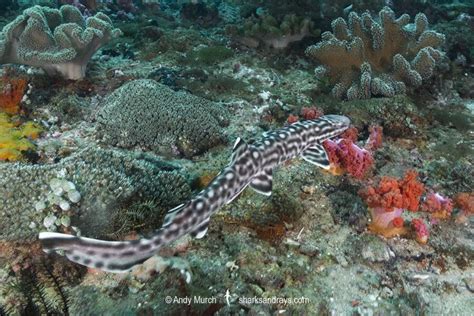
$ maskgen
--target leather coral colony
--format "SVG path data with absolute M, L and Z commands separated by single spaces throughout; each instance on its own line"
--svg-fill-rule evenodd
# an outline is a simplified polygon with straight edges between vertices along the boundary
M 98 13 L 94 16 L 84 19 L 79 10 L 69 5 L 64 5 L 59 10 L 46 7 L 36 6 L 27 9 L 13 21 L 4 27 L 0 35 L 0 63 L 11 63 L 28 65 L 42 68 L 48 75 L 59 75 L 66 79 L 78 80 L 84 78 L 87 64 L 90 59 L 100 47 L 121 33 L 119 29 L 114 29 L 111 21 L 104 13 Z
M 437 63 L 441 60 L 442 52 L 437 49 L 445 39 L 444 35 L 428 29 L 428 22 L 426 16 L 421 13 L 417 14 L 413 24 L 410 24 L 410 16 L 405 14 L 396 19 L 394 12 L 390 8 L 386 7 L 380 11 L 378 20 L 372 18 L 368 12 L 359 15 L 351 11 L 347 21 L 340 17 L 332 22 L 333 32 L 326 32 L 322 34 L 322 41 L 307 48 L 306 54 L 320 63 L 315 72 L 317 77 L 322 78 L 327 76 L 334 85 L 332 92 L 335 97 L 341 99 L 366 99 L 376 96 L 392 97 L 396 94 L 405 94 L 408 86 L 418 87 L 425 80 L 431 77 Z

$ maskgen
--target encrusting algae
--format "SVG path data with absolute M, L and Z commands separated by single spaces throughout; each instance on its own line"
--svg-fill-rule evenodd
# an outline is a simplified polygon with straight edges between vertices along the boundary
M 30 141 L 38 138 L 42 130 L 36 123 L 30 121 L 23 123 L 16 117 L 10 117 L 8 114 L 0 112 L 0 161 L 17 161 L 23 158 L 22 152 L 29 150 L 33 150 L 36 146 Z

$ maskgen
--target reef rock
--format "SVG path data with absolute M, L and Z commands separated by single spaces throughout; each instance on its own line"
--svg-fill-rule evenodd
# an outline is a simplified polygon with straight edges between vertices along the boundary
M 65 5 L 58 9 L 52 9 L 47 7 L 35 6 L 27 9 L 13 21 L 4 27 L 0 35 L 0 63 L 11 63 L 28 65 L 42 68 L 48 75 L 59 75 L 67 79 L 77 80 L 84 78 L 87 64 L 90 59 L 100 47 L 121 33 L 119 29 L 114 29 L 111 20 L 104 13 L 98 13 L 94 16 L 84 19 L 79 10 L 72 5 Z
M 443 53 L 437 49 L 444 41 L 444 35 L 428 29 L 428 22 L 426 16 L 421 13 L 417 14 L 413 24 L 409 24 L 410 16 L 406 14 L 396 19 L 393 11 L 386 6 L 379 13 L 378 22 L 367 13 L 360 15 L 354 12 L 349 13 L 348 23 L 341 17 L 332 22 L 333 32 L 326 32 L 322 34 L 322 41 L 307 48 L 306 54 L 323 65 L 315 69 L 317 77 L 321 78 L 327 76 L 334 85 L 332 92 L 335 97 L 341 99 L 367 99 L 373 96 L 380 96 L 391 97 L 397 94 L 405 94 L 408 86 L 417 87 L 432 76 L 436 66 L 441 60 Z
M 138 147 L 152 150 L 158 153 L 168 155 L 182 155 L 189 157 L 199 154 L 223 141 L 221 126 L 227 124 L 228 112 L 223 106 L 185 92 L 176 92 L 154 80 L 142 79 L 128 82 L 116 90 L 106 99 L 102 108 L 98 115 L 99 130 L 105 143 L 112 145 L 127 148 Z
M 182 203 L 191 193 L 187 178 L 179 168 L 163 161 L 150 154 L 108 150 L 93 146 L 81 150 L 55 164 L 41 165 L 34 165 L 18 163 L 0 163 L 0 240 L 23 240 L 36 237 L 37 232 L 45 229 L 45 220 L 71 216 L 73 226 L 77 226 L 83 233 L 93 237 L 101 236 L 112 225 L 111 214 L 127 203 L 142 199 L 154 199 L 164 211 Z M 61 179 L 70 186 L 74 186 L 74 191 L 81 195 L 78 199 L 70 195 L 70 200 L 77 202 L 67 207 L 46 209 L 45 201 L 64 195 L 60 187 L 56 186 L 57 179 Z

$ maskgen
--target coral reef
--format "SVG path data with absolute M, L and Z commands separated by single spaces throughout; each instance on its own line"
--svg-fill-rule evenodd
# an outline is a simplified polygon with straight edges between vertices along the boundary
M 233 27 L 228 28 L 228 33 L 233 34 L 237 40 L 247 46 L 255 48 L 261 46 L 276 49 L 283 49 L 289 46 L 291 43 L 300 41 L 307 36 L 318 36 L 321 30 L 314 28 L 314 23 L 308 19 L 299 17 L 293 14 L 289 14 L 284 16 L 281 22 L 280 22 L 270 15 L 266 15 L 259 17 L 251 17 L 246 20 L 240 30 Z
M 124 34 L 105 44 L 89 60 L 85 80 L 73 81 L 41 75 L 44 71 L 27 63 L 0 65 L 0 146 L 10 143 L 8 151 L 0 148 L 0 162 L 0 315 L 100 315 L 104 314 L 173 315 L 310 315 L 317 314 L 354 315 L 471 315 L 474 286 L 474 163 L 472 151 L 474 31 L 473 0 L 317 0 L 0 0 L 0 64 L 8 41 L 2 28 L 35 4 L 50 7 L 22 21 L 18 36 L 42 21 L 55 22 L 43 28 L 51 33 L 34 37 L 51 49 L 36 50 L 41 57 L 62 51 L 55 33 L 66 26 L 49 14 L 64 4 L 74 5 L 81 13 L 80 38 L 86 31 L 85 20 L 98 12 L 105 13 Z M 45 254 L 36 240 L 36 232 L 45 230 L 112 240 L 134 240 L 161 227 L 166 211 L 187 200 L 191 191 L 204 189 L 228 162 L 231 144 L 216 145 L 240 137 L 251 144 L 256 135 L 295 121 L 318 117 L 321 113 L 346 115 L 354 125 L 339 139 L 333 139 L 334 151 L 330 151 L 331 161 L 344 176 L 335 176 L 296 158 L 273 171 L 273 194 L 267 198 L 248 188 L 211 218 L 207 235 L 202 239 L 186 237 L 162 249 L 134 272 L 116 275 L 78 266 L 57 254 Z M 422 51 L 434 52 L 417 41 L 430 36 L 441 41 L 441 36 L 428 30 L 421 12 L 430 20 L 429 29 L 445 35 L 445 43 L 431 48 L 445 52 L 428 79 L 415 80 L 415 85 L 396 75 L 396 54 L 402 55 L 414 73 L 416 56 Z M 327 53 L 338 64 L 316 61 L 304 54 L 304 49 L 321 40 L 318 29 L 334 33 L 332 42 L 346 45 Z M 379 98 L 371 88 L 381 83 L 396 85 L 397 80 L 406 86 L 406 94 Z M 165 296 L 176 298 L 213 297 L 214 303 L 166 304 Z M 244 298 L 268 299 L 273 298 L 293 299 L 293 303 L 257 304 L 245 302 Z M 345 100 L 357 96 L 370 78 L 368 99 Z M 357 57 L 353 48 L 362 42 L 361 56 L 353 68 L 343 68 Z M 339 98 L 334 98 L 330 91 L 339 83 L 348 84 Z M 328 66 L 327 76 L 315 78 L 313 71 L 316 66 Z M 172 89 L 174 93 L 154 83 L 137 84 L 136 79 L 152 79 Z M 405 170 L 416 170 L 419 175 L 404 183 Z M 345 19 L 348 39 L 341 39 L 343 22 L 337 17 Z M 357 193 L 370 188 L 376 191 L 370 198 Z M 383 22 L 378 12 L 387 4 L 395 13 L 382 10 Z M 306 37 L 298 40 L 305 26 L 311 26 Z M 384 34 L 381 49 L 374 49 L 374 43 L 379 43 Z M 357 37 L 351 24 L 361 28 Z M 193 98 L 189 93 L 218 103 Z M 405 189 L 417 193 L 404 196 Z M 427 189 L 420 196 L 419 185 Z
M 31 245 L 19 243 L 8 243 L 0 242 L 0 310 L 4 309 L 3 315 L 68 315 L 70 307 L 70 299 L 69 292 L 70 286 L 76 284 L 82 273 L 80 268 L 62 260 L 56 260 L 45 256 L 38 244 Z
M 428 22 L 426 16 L 421 13 L 417 14 L 413 24 L 409 24 L 410 18 L 406 13 L 397 19 L 393 11 L 386 7 L 379 12 L 379 21 L 373 19 L 368 12 L 361 15 L 351 12 L 347 21 L 340 17 L 332 22 L 333 32 L 326 32 L 322 34 L 322 41 L 315 45 L 308 47 L 306 52 L 308 56 L 322 64 L 315 71 L 317 77 L 322 78 L 327 75 L 333 85 L 332 93 L 335 98 L 351 100 L 371 98 L 373 96 L 380 96 L 391 97 L 397 94 L 405 94 L 408 86 L 417 87 L 432 76 L 436 66 L 440 61 L 443 55 L 441 51 L 437 49 L 444 41 L 444 35 L 428 30 Z
M 181 154 L 187 157 L 193 156 L 223 142 L 221 126 L 226 124 L 228 119 L 228 112 L 223 106 L 184 92 L 176 92 L 165 86 L 160 84 L 153 80 L 136 80 L 125 84 L 112 93 L 106 100 L 98 116 L 98 121 L 100 130 L 106 143 L 127 148 L 136 147 L 147 148 L 166 155 L 177 155 Z
M 91 236 L 97 236 L 109 230 L 111 223 L 109 218 L 116 208 L 135 200 L 155 198 L 157 202 L 158 207 L 164 211 L 177 205 L 190 195 L 190 188 L 185 177 L 179 169 L 170 163 L 166 163 L 152 155 L 114 150 L 106 150 L 93 146 L 81 150 L 77 153 L 54 164 L 46 165 L 0 164 L 0 199 L 3 203 L 0 212 L 0 238 L 7 240 L 22 240 L 35 237 L 37 232 L 42 229 L 45 214 L 42 208 L 37 209 L 37 203 L 45 201 L 53 190 L 59 190 L 53 179 L 60 178 L 73 183 L 81 196 L 79 204 L 75 206 L 75 213 L 70 220 L 72 224 Z M 50 213 L 60 218 L 64 212 L 60 207 Z
M 78 80 L 85 77 L 87 63 L 99 48 L 121 33 L 118 29 L 113 28 L 111 20 L 104 13 L 98 13 L 94 16 L 84 19 L 79 10 L 69 5 L 64 5 L 59 10 L 46 7 L 36 6 L 27 9 L 12 22 L 5 26 L 0 34 L 0 63 L 8 63 L 23 64 L 42 68 L 48 75 L 59 75 L 66 79 Z

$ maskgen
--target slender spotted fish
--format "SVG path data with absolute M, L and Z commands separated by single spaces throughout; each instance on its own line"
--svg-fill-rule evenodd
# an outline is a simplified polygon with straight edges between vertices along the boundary
M 231 202 L 235 198 L 248 186 L 257 192 L 269 196 L 272 191 L 272 175 L 273 169 L 285 161 L 297 157 L 301 157 L 312 164 L 328 169 L 330 165 L 327 154 L 322 145 L 323 141 L 339 135 L 349 127 L 350 121 L 346 116 L 326 115 L 317 119 L 301 121 L 277 130 L 265 133 L 260 139 L 249 145 L 239 138 L 235 143 L 230 162 L 213 180 L 208 186 L 189 201 L 172 209 L 166 214 L 163 226 L 150 237 L 131 241 L 106 241 L 50 232 L 40 232 L 39 238 L 45 251 L 63 250 L 68 259 L 79 264 L 111 272 L 123 272 L 128 271 L 134 266 L 142 263 L 153 255 L 163 246 L 189 233 L 196 238 L 201 238 L 206 234 L 210 218 L 220 207 Z

